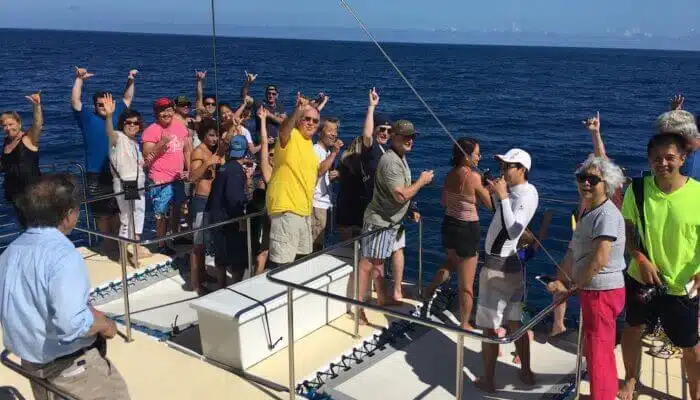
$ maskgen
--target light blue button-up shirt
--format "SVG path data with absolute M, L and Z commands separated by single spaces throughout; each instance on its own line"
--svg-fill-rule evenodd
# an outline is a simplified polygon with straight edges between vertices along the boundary
M 94 321 L 92 313 L 88 307 L 88 301 L 90 289 L 87 268 L 82 257 L 70 240 L 56 228 L 30 228 L 9 245 L 0 258 L 0 317 L 5 347 L 24 360 L 36 363 L 46 363 L 90 345 L 94 342 L 95 337 L 85 337 Z

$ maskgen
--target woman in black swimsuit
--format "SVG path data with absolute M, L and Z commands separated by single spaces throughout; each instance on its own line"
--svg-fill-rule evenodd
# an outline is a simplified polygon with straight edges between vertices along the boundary
M 25 97 L 33 104 L 33 124 L 27 131 L 23 132 L 22 120 L 17 112 L 5 112 L 0 115 L 0 119 L 5 135 L 2 157 L 1 170 L 4 175 L 4 189 L 6 201 L 13 204 L 17 195 L 22 192 L 27 185 L 40 175 L 39 164 L 39 141 L 43 128 L 43 115 L 41 105 L 40 92 Z

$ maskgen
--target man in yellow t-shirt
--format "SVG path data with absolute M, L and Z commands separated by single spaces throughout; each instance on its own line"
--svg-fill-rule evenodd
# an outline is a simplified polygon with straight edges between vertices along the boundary
M 697 211 L 700 197 L 700 182 L 679 173 L 686 158 L 687 143 L 683 136 L 675 134 L 660 134 L 652 137 L 647 147 L 648 159 L 653 175 L 643 178 L 643 213 L 639 212 L 632 184 L 627 190 L 624 197 L 622 211 L 627 227 L 627 243 L 632 259 L 627 270 L 626 285 L 626 327 L 623 333 L 622 346 L 626 378 L 618 397 L 624 400 L 631 400 L 637 383 L 637 374 L 643 329 L 645 325 L 653 325 L 658 319 L 672 344 L 682 349 L 685 368 L 692 398 L 697 400 L 700 393 L 700 346 L 698 338 L 698 302 L 697 291 L 700 286 L 700 215 Z
M 312 232 L 310 215 L 312 211 L 313 194 L 320 169 L 327 163 L 320 161 L 313 147 L 312 138 L 319 126 L 320 116 L 319 110 L 310 105 L 308 100 L 299 95 L 294 113 L 283 121 L 280 127 L 278 139 L 275 145 L 275 164 L 266 194 L 266 207 L 271 221 L 269 259 L 274 266 L 292 262 L 297 255 L 309 254 L 312 250 Z

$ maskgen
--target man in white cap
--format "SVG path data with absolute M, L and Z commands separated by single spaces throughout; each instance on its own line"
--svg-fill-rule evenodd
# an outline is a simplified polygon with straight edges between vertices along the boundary
M 488 186 L 496 211 L 488 231 L 485 246 L 485 261 L 480 274 L 476 324 L 491 336 L 497 336 L 497 329 L 505 326 L 510 334 L 520 328 L 521 320 L 521 305 L 524 297 L 525 285 L 522 266 L 517 253 L 517 243 L 533 217 L 538 205 L 538 193 L 534 186 L 528 183 L 528 175 L 531 168 L 531 156 L 522 149 L 511 149 L 506 154 L 497 156 L 503 176 L 489 182 Z M 497 344 L 483 343 L 484 375 L 476 381 L 477 387 L 488 392 L 495 392 L 494 373 L 499 350 Z M 521 360 L 520 379 L 525 383 L 531 385 L 535 383 L 534 375 L 530 367 L 530 353 L 528 336 L 524 335 L 516 344 L 516 350 Z

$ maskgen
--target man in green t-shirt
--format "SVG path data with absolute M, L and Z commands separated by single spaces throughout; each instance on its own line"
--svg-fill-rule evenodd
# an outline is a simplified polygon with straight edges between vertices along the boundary
M 697 399 L 700 392 L 700 346 L 698 342 L 698 301 L 697 292 L 700 285 L 700 214 L 696 211 L 700 200 L 700 182 L 681 174 L 680 169 L 686 158 L 687 143 L 683 136 L 675 134 L 660 134 L 651 138 L 647 146 L 648 162 L 654 176 L 643 177 L 643 192 L 642 221 L 632 185 L 626 190 L 622 210 L 627 228 L 627 243 L 632 259 L 627 270 L 626 283 L 626 327 L 623 333 L 622 348 L 626 373 L 625 382 L 619 393 L 620 400 L 631 400 L 637 383 L 637 374 L 643 326 L 653 324 L 659 319 L 671 342 L 682 349 L 692 399 Z

